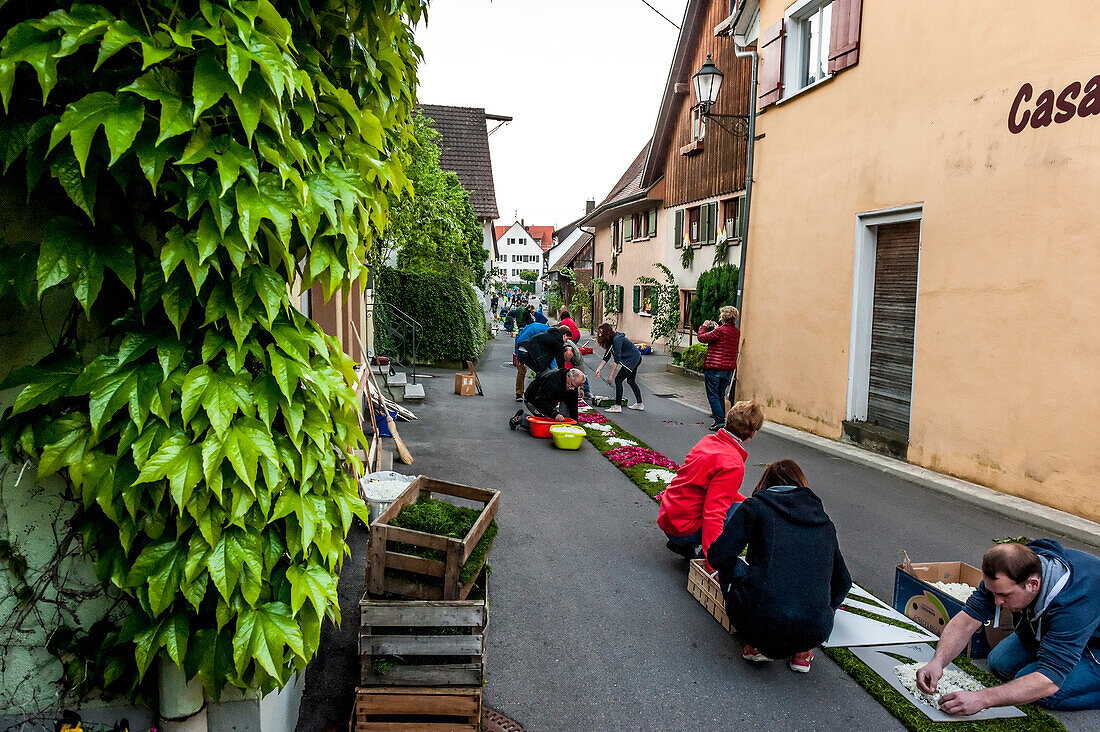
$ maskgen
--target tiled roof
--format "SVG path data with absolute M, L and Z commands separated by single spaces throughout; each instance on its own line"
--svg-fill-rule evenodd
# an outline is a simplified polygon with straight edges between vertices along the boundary
M 496 219 L 499 214 L 497 206 L 484 109 L 436 105 L 420 105 L 420 111 L 435 122 L 435 127 L 441 136 L 438 142 L 441 149 L 440 166 L 446 170 L 455 172 L 464 188 L 469 192 L 471 204 L 477 216 L 482 219 Z
M 599 204 L 598 208 L 642 191 L 641 178 L 643 168 L 649 149 L 649 142 L 647 142 L 623 175 L 603 201 Z
M 527 226 L 526 229 L 533 239 L 537 241 L 541 240 L 541 247 L 544 252 L 548 251 L 553 246 L 554 226 Z
M 576 242 L 566 251 L 558 261 L 554 268 L 555 270 L 559 270 L 564 267 L 570 267 L 573 261 L 583 250 L 587 245 L 591 244 L 594 239 L 594 235 L 588 232 L 583 232 Z

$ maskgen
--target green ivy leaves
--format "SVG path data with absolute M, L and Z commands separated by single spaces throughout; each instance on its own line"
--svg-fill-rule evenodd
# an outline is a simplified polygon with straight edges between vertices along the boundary
M 114 689 L 125 680 L 133 690 L 158 658 L 178 665 L 216 696 L 226 684 L 270 690 L 303 669 L 318 645 L 323 618 L 339 621 L 337 579 L 353 519 L 366 516 L 353 476 L 352 450 L 364 440 L 357 420 L 352 365 L 336 343 L 293 307 L 291 289 L 321 284 L 327 295 L 350 286 L 387 219 L 388 197 L 405 191 L 417 50 L 411 33 L 427 2 L 345 3 L 337 13 L 302 4 L 208 0 L 188 6 L 156 0 L 138 5 L 79 4 L 43 15 L 28 5 L 7 6 L 0 27 L 0 167 L 5 185 L 25 189 L 29 210 L 41 213 L 13 243 L 0 236 L 0 291 L 37 312 L 43 299 L 72 305 L 62 323 L 51 324 L 56 353 L 12 373 L 3 386 L 21 388 L 0 426 L 0 444 L 10 460 L 37 462 L 39 478 L 60 474 L 80 507 L 74 523 L 107 591 L 129 602 L 127 621 L 105 637 L 125 653 L 83 663 L 94 677 L 86 686 Z

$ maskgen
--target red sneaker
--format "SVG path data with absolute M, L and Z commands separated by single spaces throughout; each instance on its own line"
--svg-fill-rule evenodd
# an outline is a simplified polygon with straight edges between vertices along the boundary
M 803 673 L 809 673 L 814 656 L 814 652 L 811 650 L 803 653 L 796 654 L 789 659 L 789 666 L 792 671 Z
M 750 645 L 745 644 L 742 655 L 745 660 L 753 662 L 766 662 L 772 660 Z

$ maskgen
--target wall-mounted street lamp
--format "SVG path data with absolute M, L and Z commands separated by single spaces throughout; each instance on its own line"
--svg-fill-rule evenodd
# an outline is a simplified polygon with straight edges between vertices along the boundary
M 715 114 L 710 111 L 717 98 L 722 86 L 724 74 L 713 62 L 710 53 L 698 72 L 693 75 L 692 80 L 697 103 L 705 120 L 713 119 L 718 126 L 733 134 L 737 134 L 747 139 L 749 127 L 747 115 Z M 722 123 L 723 119 L 733 120 L 730 127 Z

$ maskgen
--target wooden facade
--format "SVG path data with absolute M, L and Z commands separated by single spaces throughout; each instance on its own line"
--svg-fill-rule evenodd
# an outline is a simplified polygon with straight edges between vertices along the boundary
M 669 208 L 718 195 L 743 190 L 746 178 L 747 141 L 742 134 L 719 128 L 720 124 L 732 128 L 733 119 L 720 119 L 709 121 L 700 149 L 687 154 L 681 154 L 681 148 L 692 142 L 692 114 L 695 98 L 690 78 L 704 63 L 709 52 L 713 61 L 724 74 L 723 86 L 711 113 L 748 115 L 751 78 L 751 60 L 736 58 L 733 39 L 726 37 L 715 37 L 712 29 L 728 17 L 729 4 L 723 0 L 704 0 L 707 7 L 704 20 L 700 22 L 696 37 L 689 40 L 686 49 L 691 55 L 691 61 L 672 87 L 674 124 L 664 149 L 663 171 L 664 175 L 664 207 Z

